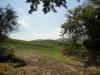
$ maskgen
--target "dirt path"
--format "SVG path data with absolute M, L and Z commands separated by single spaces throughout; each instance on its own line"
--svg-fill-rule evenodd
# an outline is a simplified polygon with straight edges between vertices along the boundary
M 88 72 L 88 70 L 84 68 L 81 68 L 75 67 L 71 65 L 64 63 L 51 60 L 47 59 L 49 58 L 44 58 L 40 56 L 29 54 L 27 55 L 26 55 L 23 57 L 22 58 L 25 62 L 26 60 L 27 66 L 23 67 L 19 69 L 20 71 L 16 74 L 19 75 L 89 75 Z

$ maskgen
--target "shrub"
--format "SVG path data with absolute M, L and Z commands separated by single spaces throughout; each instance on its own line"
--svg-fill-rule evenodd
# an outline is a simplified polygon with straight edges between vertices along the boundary
M 8 48 L 0 47 L 0 62 L 6 62 L 11 63 L 13 67 L 19 67 L 27 65 L 26 64 L 22 59 L 18 58 L 14 55 L 14 51 L 13 48 L 9 48 L 8 50 Z
M 10 59 L 14 56 L 14 53 L 12 48 L 10 49 L 8 49 L 4 47 L 0 47 L 0 62 L 4 62 L 9 60 Z

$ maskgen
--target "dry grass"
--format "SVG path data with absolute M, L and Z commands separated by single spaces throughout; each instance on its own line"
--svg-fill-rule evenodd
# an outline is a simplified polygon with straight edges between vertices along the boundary
M 16 67 L 18 68 L 13 67 L 13 65 L 6 63 L 5 64 L 3 63 L 0 64 L 0 75 L 100 75 L 100 68 L 98 67 L 92 67 L 84 68 L 84 64 L 80 62 L 75 60 L 76 59 L 72 57 L 64 56 L 62 55 L 60 49 L 61 51 L 63 47 L 61 45 L 60 46 L 58 42 L 54 41 L 49 41 L 51 40 L 47 41 L 48 40 L 44 41 L 37 41 L 29 42 L 13 40 L 8 41 L 5 45 L 5 46 L 14 48 L 14 49 L 16 53 L 15 53 L 17 57 L 25 61 L 26 62 L 26 66 L 20 67 Z

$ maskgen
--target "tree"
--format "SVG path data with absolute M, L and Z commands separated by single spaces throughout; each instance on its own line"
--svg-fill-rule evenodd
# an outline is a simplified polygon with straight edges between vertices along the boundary
M 64 6 L 66 8 L 67 8 L 67 4 L 66 6 L 67 0 L 26 0 L 26 2 L 30 4 L 30 8 L 29 13 L 32 14 L 32 12 L 37 11 L 38 7 L 39 4 L 43 4 L 43 9 L 42 10 L 44 13 L 45 14 L 49 12 L 51 11 L 49 10 L 55 11 L 53 12 L 57 12 L 55 8 L 55 7 L 59 7 Z M 85 0 L 91 3 L 98 4 L 100 4 L 100 0 Z M 80 0 L 76 0 L 79 2 L 80 2 Z
M 85 22 L 87 23 L 85 23 L 87 30 L 88 40 L 87 38 L 84 42 L 84 44 L 89 51 L 90 53 L 90 62 L 92 62 L 92 64 L 97 64 L 98 62 L 97 63 L 98 59 L 98 56 L 100 59 L 100 54 L 99 56 L 100 52 L 100 7 L 94 7 L 94 10 L 92 11 L 90 16 L 88 18 L 87 16 L 87 20 L 85 17 Z
M 55 7 L 59 7 L 63 6 L 63 7 L 67 8 L 66 3 L 67 3 L 66 0 L 26 0 L 26 2 L 30 4 L 30 8 L 29 13 L 32 14 L 32 12 L 37 11 L 38 7 L 39 4 L 43 4 L 43 9 L 42 10 L 44 13 L 45 14 L 49 12 L 51 11 L 49 10 L 55 11 L 53 12 L 57 12 L 55 8 Z M 76 0 L 79 1 L 81 0 Z
M 57 7 L 61 7 L 62 6 L 66 8 L 67 8 L 67 4 L 66 6 L 67 0 L 25 0 L 27 1 L 25 2 L 30 4 L 30 8 L 29 13 L 32 14 L 32 12 L 37 11 L 39 4 L 43 4 L 43 9 L 42 10 L 44 13 L 45 14 L 51 11 L 49 10 L 53 10 L 52 11 L 56 12 L 58 11 L 54 8 Z M 85 0 L 88 1 L 89 3 L 100 4 L 100 0 Z M 80 2 L 80 0 L 76 0 L 79 2 Z
M 88 1 L 93 3 L 94 4 L 100 4 L 100 0 L 88 0 Z
M 96 4 L 96 1 L 94 1 L 92 5 L 92 3 L 84 6 L 80 6 L 74 9 L 75 10 L 70 10 L 69 13 L 70 14 L 66 17 L 68 18 L 67 22 L 66 22 L 62 25 L 63 31 L 63 35 L 68 34 L 72 37 L 74 37 L 78 38 L 79 41 L 80 39 L 88 50 L 90 54 L 89 59 L 90 63 L 95 64 L 97 63 L 97 57 L 99 56 L 100 50 L 100 46 L 99 48 L 100 44 L 100 7 L 97 5 L 100 3 Z M 94 0 L 90 0 L 92 1 Z
M 18 29 L 17 17 L 19 16 L 16 16 L 16 12 L 9 6 L 11 5 L 9 5 L 5 8 L 0 7 L 0 43 L 1 45 L 3 41 L 7 38 L 9 33 L 17 29 Z

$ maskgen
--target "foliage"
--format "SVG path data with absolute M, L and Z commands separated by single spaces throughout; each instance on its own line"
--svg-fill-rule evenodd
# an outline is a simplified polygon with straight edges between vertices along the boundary
M 66 6 L 67 0 L 25 0 L 27 1 L 25 2 L 30 4 L 30 8 L 29 13 L 32 14 L 32 12 L 39 10 L 38 9 L 39 4 L 43 4 L 42 8 L 44 8 L 42 10 L 44 13 L 45 14 L 51 11 L 52 9 L 53 12 L 57 12 L 56 7 L 61 7 L 62 6 L 66 8 L 67 8 L 67 4 Z M 87 0 L 88 2 L 96 4 L 100 4 L 100 1 L 98 0 Z M 80 0 L 76 0 L 79 2 L 80 2 Z
M 68 18 L 67 22 L 66 22 L 62 25 L 63 31 L 63 35 L 68 34 L 73 38 L 73 37 L 76 38 L 76 43 L 77 41 L 77 40 L 81 40 L 90 53 L 89 56 L 90 54 L 90 60 L 92 60 L 91 63 L 96 64 L 97 58 L 99 56 L 98 53 L 100 49 L 100 34 L 99 36 L 100 32 L 100 7 L 93 2 L 93 4 L 88 4 L 84 6 L 80 6 L 74 9 L 75 10 L 70 10 L 69 13 L 70 14 L 66 17 Z
M 14 57 L 13 50 L 12 49 L 8 49 L 3 47 L 0 47 L 0 62 L 4 62 L 12 58 L 13 55 Z
M 30 53 L 34 55 L 38 55 L 43 57 L 46 58 L 59 61 L 64 61 L 64 62 L 68 61 L 73 62 L 70 58 L 62 55 L 61 52 L 61 51 L 64 47 L 61 45 L 60 45 L 58 41 L 54 40 L 42 40 L 28 41 L 15 40 L 13 39 L 14 40 L 10 39 L 8 41 L 7 39 L 4 45 L 5 46 L 10 48 L 14 48 L 15 54 L 16 56 L 17 54 L 20 58 L 20 56 L 24 56 L 26 54 L 30 54 Z
M 87 0 L 95 4 L 100 4 L 100 0 Z
M 49 10 L 53 10 L 52 11 L 56 12 L 58 11 L 54 8 L 57 7 L 61 7 L 62 6 L 66 8 L 67 8 L 66 3 L 67 3 L 66 0 L 26 0 L 26 2 L 30 4 L 30 8 L 29 13 L 32 14 L 32 12 L 37 11 L 38 7 L 39 4 L 43 4 L 43 9 L 42 10 L 44 13 L 45 14 L 51 11 Z M 76 0 L 79 1 L 81 0 Z
M 5 63 L 5 62 L 9 63 L 14 67 L 19 67 L 27 65 L 26 64 L 23 60 L 18 58 L 18 57 L 15 56 L 13 48 L 9 48 L 9 49 L 5 47 L 0 47 L 0 63 Z
M 64 36 L 67 32 L 70 36 L 71 37 L 76 37 L 74 38 L 79 39 L 83 41 L 87 39 L 93 39 L 97 40 L 98 39 L 99 41 L 100 37 L 100 34 L 99 36 L 100 30 L 100 24 L 99 26 L 100 18 L 100 8 L 99 7 L 91 6 L 93 5 L 88 5 L 86 6 L 80 6 L 76 8 L 73 10 L 69 10 L 69 15 L 66 17 L 68 18 L 67 22 L 65 22 L 62 26 L 63 30 L 63 34 Z
M 28 3 L 30 3 L 30 8 L 29 13 L 32 13 L 33 11 L 37 11 L 38 7 L 38 6 L 42 1 L 43 5 L 43 11 L 45 14 L 49 12 L 51 10 L 55 12 L 56 12 L 55 6 L 59 7 L 62 6 L 66 7 L 67 9 L 66 4 L 66 0 L 27 0 Z
M 5 8 L 0 7 L 0 62 L 6 62 L 11 61 L 13 62 L 18 59 L 15 57 L 12 47 L 11 49 L 6 48 L 8 47 L 3 47 L 3 43 L 6 41 L 4 40 L 8 38 L 8 34 L 15 30 L 19 29 L 18 28 L 17 17 L 19 16 L 16 16 L 16 12 L 9 6 L 11 5 L 9 5 Z
M 68 13 L 69 11 L 69 15 L 67 15 L 68 20 L 62 25 L 63 30 L 64 31 L 62 32 L 64 36 L 67 32 L 68 33 L 70 37 L 78 39 L 81 39 L 84 38 L 82 39 L 86 38 L 87 34 L 86 35 L 87 31 L 86 26 L 84 24 L 84 20 L 82 19 L 88 16 L 90 14 L 87 14 L 93 10 L 92 9 L 92 8 L 89 7 L 89 9 L 91 9 L 91 10 L 85 11 L 87 12 L 83 13 L 83 8 L 80 6 L 76 8 L 73 10 L 69 10 Z M 86 19 L 87 19 L 88 18 L 86 18 Z
M 18 28 L 17 19 L 16 13 L 10 6 L 9 4 L 6 8 L 4 8 L 0 7 L 0 44 L 1 42 L 1 45 L 5 38 L 6 40 L 8 34 L 9 33 L 17 29 Z

